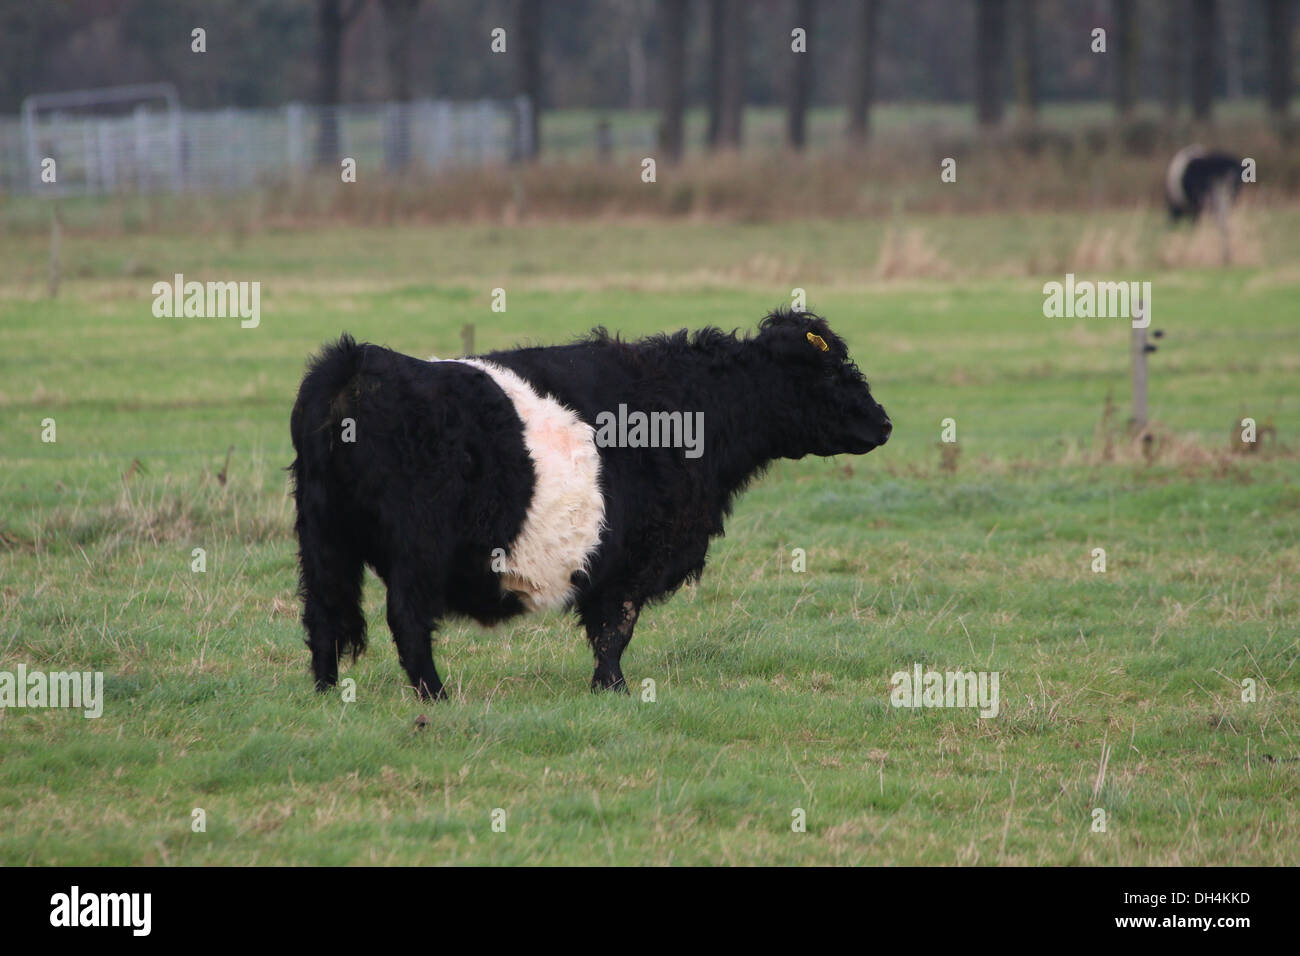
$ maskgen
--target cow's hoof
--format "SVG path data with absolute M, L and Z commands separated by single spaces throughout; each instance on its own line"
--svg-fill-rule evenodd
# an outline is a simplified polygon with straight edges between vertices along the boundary
M 444 687 L 440 684 L 435 688 L 431 688 L 422 681 L 416 691 L 421 700 L 447 700 L 448 696 Z

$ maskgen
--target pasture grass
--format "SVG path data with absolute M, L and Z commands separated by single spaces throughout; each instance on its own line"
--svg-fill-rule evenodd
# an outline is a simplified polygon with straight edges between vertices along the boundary
M 1189 269 L 1163 259 L 1169 239 L 1153 215 L 911 217 L 950 268 L 943 276 L 925 264 L 880 276 L 887 225 L 813 222 L 754 225 L 612 223 L 331 230 L 194 237 L 65 235 L 60 295 L 47 299 L 44 241 L 0 236 L 0 669 L 103 670 L 108 698 L 102 719 L 56 710 L 0 709 L 0 864 L 687 864 L 1295 864 L 1300 858 L 1298 647 L 1300 352 L 1300 209 L 1253 210 L 1261 253 L 1246 267 Z M 889 445 L 866 457 L 777 463 L 740 501 L 702 582 L 645 614 L 624 660 L 631 697 L 589 694 L 590 656 L 577 626 L 560 614 L 523 618 L 492 631 L 451 622 L 434 650 L 452 699 L 425 705 L 404 688 L 373 577 L 366 584 L 372 648 L 343 674 L 357 681 L 356 703 L 312 691 L 297 616 L 287 417 L 306 356 L 342 330 L 414 354 L 457 354 L 463 325 L 474 324 L 477 349 L 565 340 L 599 323 L 630 336 L 684 326 L 750 327 L 796 285 L 845 337 L 897 426 Z M 1043 318 L 1041 283 L 1070 268 L 1087 231 L 1123 230 L 1132 251 L 1093 264 L 1107 277 L 1154 280 L 1154 324 L 1167 332 L 1152 360 L 1153 446 L 1134 445 L 1126 429 L 1129 331 L 1124 320 Z M 263 282 L 261 327 L 242 331 L 237 319 L 154 319 L 150 284 L 173 275 Z M 890 675 L 913 666 L 999 672 L 1001 713 L 891 707 Z M 1235 423 L 1248 414 L 1269 430 L 1253 455 L 1232 446 Z M 958 445 L 940 447 L 940 420 L 956 419 Z M 507 313 L 489 311 L 494 286 L 507 289 Z M 57 420 L 57 443 L 39 441 L 43 418 Z M 190 572 L 194 547 L 207 549 L 207 572 Z M 807 833 L 791 832 L 794 809 L 807 811 Z M 1096 547 L 1107 550 L 1106 573 L 1090 570 Z M 1257 682 L 1257 702 L 1241 701 L 1244 678 Z M 807 572 L 792 571 L 794 548 L 807 551 Z M 1106 833 L 1092 832 L 1095 808 L 1108 814 Z M 506 811 L 506 832 L 492 832 L 493 809 Z M 194 809 L 206 811 L 207 832 L 191 830 Z M 656 702 L 642 700 L 642 680 L 655 681 Z

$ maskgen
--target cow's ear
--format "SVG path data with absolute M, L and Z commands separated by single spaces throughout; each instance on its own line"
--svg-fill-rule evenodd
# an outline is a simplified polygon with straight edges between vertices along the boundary
M 801 366 L 816 367 L 825 364 L 826 356 L 823 347 L 829 350 L 829 345 L 822 336 L 814 332 L 790 328 L 785 330 L 784 334 L 774 335 L 767 340 L 767 347 L 770 352 L 779 362 L 796 364 Z

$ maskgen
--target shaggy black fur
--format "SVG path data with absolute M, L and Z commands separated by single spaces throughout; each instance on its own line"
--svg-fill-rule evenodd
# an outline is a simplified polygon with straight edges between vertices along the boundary
M 336 683 L 338 653 L 363 649 L 365 624 L 360 608 L 362 565 L 370 564 L 388 587 L 388 619 L 403 666 L 422 696 L 444 694 L 430 654 L 430 631 L 449 613 L 493 623 L 523 610 L 514 596 L 505 597 L 490 561 L 491 549 L 509 546 L 521 528 L 532 493 L 533 475 L 520 421 L 510 401 L 486 373 L 463 364 L 423 362 L 374 345 L 359 345 L 346 335 L 311 363 L 290 423 L 297 458 L 293 464 L 304 616 L 318 689 Z M 734 496 L 775 458 L 864 453 L 886 442 L 893 427 L 839 338 L 815 314 L 778 311 L 764 319 L 757 335 L 744 338 L 712 328 L 624 342 L 598 328 L 588 339 L 566 346 L 495 352 L 482 357 L 513 371 L 596 427 L 598 414 L 624 403 L 632 410 L 704 412 L 704 455 L 691 460 L 676 448 L 600 448 L 607 525 L 587 575 L 575 575 L 576 607 L 597 658 L 591 687 L 626 689 L 619 662 L 643 605 L 666 597 L 703 571 L 710 537 L 720 535 Z M 355 420 L 356 443 L 340 441 L 345 418 Z M 820 336 L 825 352 L 807 336 Z
M 1185 216 L 1195 222 L 1210 201 L 1216 186 L 1222 184 L 1228 191 L 1229 203 L 1235 199 L 1242 185 L 1241 175 L 1242 171 L 1241 159 L 1220 151 L 1211 151 L 1188 161 L 1181 177 L 1182 188 L 1186 198 L 1167 195 L 1167 202 L 1171 220 L 1176 221 Z

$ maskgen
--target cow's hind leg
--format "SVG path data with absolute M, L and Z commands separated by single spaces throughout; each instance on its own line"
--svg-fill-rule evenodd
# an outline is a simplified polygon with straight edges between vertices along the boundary
M 422 698 L 445 699 L 447 695 L 435 667 L 432 655 L 431 633 L 443 611 L 439 597 L 431 590 L 434 577 L 421 575 L 416 579 L 403 575 L 395 575 L 388 583 L 387 620 L 395 642 L 400 662 L 407 674 L 411 684 Z
M 323 692 L 337 683 L 339 654 L 350 652 L 354 659 L 366 646 L 366 623 L 361 604 L 364 563 L 359 553 L 335 537 L 304 532 L 300 521 L 300 591 L 304 604 L 302 621 L 306 629 L 316 689 Z
M 621 656 L 630 641 L 639 614 L 640 604 L 632 600 L 624 600 L 618 602 L 598 604 L 581 609 L 581 615 L 595 658 L 595 668 L 591 683 L 592 691 L 612 690 L 628 693 L 621 669 Z

